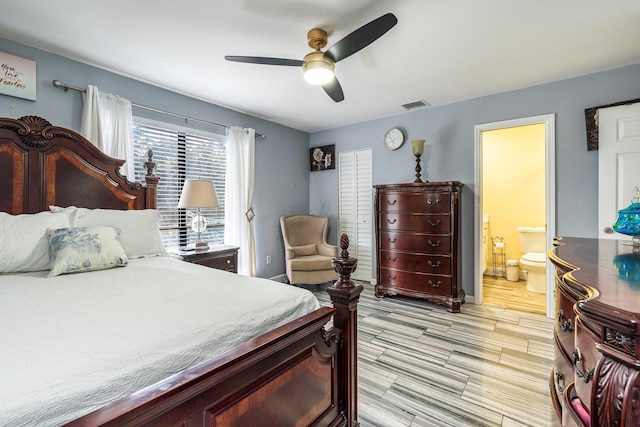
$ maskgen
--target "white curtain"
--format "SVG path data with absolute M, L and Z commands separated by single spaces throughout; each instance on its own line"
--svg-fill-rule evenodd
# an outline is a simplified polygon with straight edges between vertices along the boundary
M 225 235 L 224 240 L 225 244 L 239 247 L 238 262 L 238 273 L 250 276 L 256 276 L 256 265 L 253 223 L 254 213 L 252 206 L 252 202 L 254 187 L 254 168 L 255 130 L 236 127 L 230 127 L 227 131 L 227 148 L 225 206 Z
M 126 160 L 120 172 L 127 177 L 130 181 L 134 181 L 133 152 L 133 123 L 131 102 L 118 96 L 99 92 L 97 87 L 89 85 L 83 96 L 84 101 L 81 131 L 82 135 L 108 155 L 115 158 Z

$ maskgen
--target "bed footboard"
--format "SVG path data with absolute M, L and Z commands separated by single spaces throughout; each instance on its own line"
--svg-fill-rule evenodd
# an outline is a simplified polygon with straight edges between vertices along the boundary
M 342 254 L 332 262 L 340 277 L 328 290 L 334 307 L 323 307 L 246 343 L 232 352 L 175 375 L 69 423 L 68 426 L 208 426 L 212 427 L 233 426 L 357 426 L 357 303 L 363 286 L 355 286 L 349 277 L 356 267 L 358 261 L 347 254 L 348 238 L 344 234 L 341 240 Z M 324 326 L 333 317 L 333 327 L 328 329 Z

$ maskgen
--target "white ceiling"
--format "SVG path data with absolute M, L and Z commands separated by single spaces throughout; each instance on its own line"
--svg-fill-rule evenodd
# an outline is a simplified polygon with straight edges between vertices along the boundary
M 203 0 L 1 0 L 0 36 L 191 96 L 307 132 L 311 132 L 403 113 L 401 105 L 422 99 L 435 106 L 623 66 L 640 62 L 640 0 Z M 311 50 L 306 43 L 307 31 L 317 26 L 329 32 L 328 48 L 350 32 L 389 11 L 397 16 L 398 24 L 369 47 L 336 64 L 336 75 L 344 90 L 345 100 L 336 104 L 318 87 L 304 83 L 301 68 L 225 62 L 224 55 L 266 56 L 301 60 Z M 119 94 L 144 105 L 145 101 L 130 94 Z M 79 86 L 89 82 L 65 81 L 64 75 L 58 78 L 66 83 Z

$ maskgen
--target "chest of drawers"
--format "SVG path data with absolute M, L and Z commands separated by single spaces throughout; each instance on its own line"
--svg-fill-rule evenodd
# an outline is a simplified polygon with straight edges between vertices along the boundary
M 640 427 L 640 276 L 640 253 L 634 252 L 630 246 L 620 241 L 578 238 L 556 238 L 553 249 L 549 256 L 555 267 L 555 297 L 556 323 L 554 331 L 554 366 L 550 383 L 551 396 L 562 426 Z
M 459 181 L 379 185 L 374 186 L 376 192 L 375 203 L 376 255 L 377 266 L 376 296 L 401 295 L 422 298 L 445 306 L 450 312 L 460 312 L 460 306 L 464 301 L 464 293 L 459 282 L 460 278 L 460 259 L 459 255 L 460 237 L 459 208 L 462 185 Z

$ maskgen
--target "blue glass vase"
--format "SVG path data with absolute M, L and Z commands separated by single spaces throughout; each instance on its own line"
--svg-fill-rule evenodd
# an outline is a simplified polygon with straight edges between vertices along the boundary
M 634 189 L 634 193 L 631 205 L 618 211 L 618 217 L 616 221 L 613 225 L 613 230 L 619 233 L 632 236 L 632 244 L 635 249 L 640 249 L 640 191 L 637 186 Z

